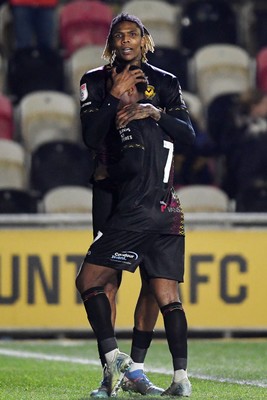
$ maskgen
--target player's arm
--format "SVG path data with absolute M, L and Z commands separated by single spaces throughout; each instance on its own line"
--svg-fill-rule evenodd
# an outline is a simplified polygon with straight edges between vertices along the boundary
M 181 143 L 190 145 L 194 143 L 195 137 L 195 132 L 190 119 L 189 115 L 187 111 L 178 109 L 173 111 L 169 113 L 165 112 L 160 112 L 160 116 L 157 121 L 161 128 L 175 141 Z
M 80 102 L 81 106 L 80 111 L 80 116 L 82 128 L 82 134 L 85 145 L 91 149 L 97 150 L 100 149 L 106 136 L 110 130 L 112 124 L 115 118 L 119 101 L 119 99 L 108 93 L 104 99 L 101 96 L 101 90 L 97 86 L 97 82 L 91 82 L 85 74 L 81 80 L 81 97 Z
M 167 134 L 171 136 L 174 141 L 185 144 L 191 145 L 195 139 L 195 133 L 189 115 L 187 108 L 183 100 L 180 85 L 176 77 L 169 75 L 165 75 L 162 79 L 160 87 L 160 99 L 164 112 L 150 103 L 140 103 L 131 104 L 126 106 L 117 113 L 117 119 L 120 127 L 126 126 L 130 121 L 150 117 L 156 120 L 160 126 Z
M 126 126 L 130 121 L 150 117 L 156 120 L 162 129 L 175 141 L 185 144 L 192 144 L 195 139 L 195 133 L 186 107 L 181 106 L 177 105 L 168 110 L 168 113 L 161 110 L 149 103 L 143 104 L 138 103 L 125 106 L 122 110 L 119 111 L 118 120 L 121 127 Z
M 164 106 L 164 112 L 160 110 L 155 118 L 162 129 L 164 129 L 167 134 L 171 136 L 173 140 L 180 143 L 189 145 L 193 144 L 195 138 L 195 134 L 186 105 L 183 99 L 180 84 L 178 80 L 175 76 L 169 75 L 165 75 L 161 87 L 161 91 L 160 96 L 161 102 Z
M 117 110 L 121 95 L 126 91 L 136 84 L 145 80 L 143 72 L 139 69 L 137 70 L 130 70 L 130 65 L 123 72 L 117 73 L 115 68 L 109 71 L 105 68 L 85 74 L 82 78 L 80 84 L 80 95 L 81 107 L 80 114 L 82 129 L 83 140 L 87 147 L 96 150 L 100 149 L 106 136 L 110 130 L 111 126 L 115 119 Z M 109 86 L 108 90 L 105 86 Z M 103 98 L 103 93 L 105 97 Z

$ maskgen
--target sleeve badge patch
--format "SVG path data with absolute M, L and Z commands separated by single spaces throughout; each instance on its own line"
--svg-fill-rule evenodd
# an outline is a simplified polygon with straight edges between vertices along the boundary
M 86 100 L 88 96 L 88 92 L 87 88 L 86 83 L 85 83 L 81 85 L 80 88 L 80 99 L 81 101 L 85 101 Z

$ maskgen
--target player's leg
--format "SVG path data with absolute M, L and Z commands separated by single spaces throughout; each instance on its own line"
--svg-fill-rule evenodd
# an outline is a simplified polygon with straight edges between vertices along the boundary
M 118 277 L 118 271 L 125 269 L 131 272 L 134 272 L 142 260 L 146 245 L 144 239 L 146 238 L 146 234 L 141 233 L 106 229 L 103 234 L 99 234 L 91 246 L 85 258 L 86 264 L 84 264 L 77 278 L 77 287 L 81 294 L 87 288 L 92 288 L 92 278 L 94 281 L 94 286 L 97 285 L 102 286 L 106 301 L 109 305 L 110 311 L 110 322 L 114 333 L 111 318 L 111 308 L 106 293 L 104 293 L 104 286 L 108 283 L 113 282 L 115 276 Z M 112 378 L 112 374 L 109 367 L 107 373 L 101 387 L 92 392 L 91 396 L 96 397 L 107 397 L 108 392 L 105 388 L 106 386 Z M 105 360 L 108 364 L 105 343 L 99 331 L 97 335 L 99 346 L 105 356 Z M 92 268 L 92 264 L 102 265 L 107 267 L 98 267 L 102 268 L 103 276 L 100 272 L 97 277 L 91 275 L 90 268 Z M 117 258 L 115 254 L 123 254 L 125 248 L 133 251 L 134 253 L 140 255 L 137 257 L 128 257 L 127 253 L 125 257 L 118 256 Z M 91 300 L 86 298 L 86 303 L 87 305 L 89 300 L 89 310 L 87 310 L 88 318 L 96 334 L 96 332 L 92 319 L 90 319 L 89 311 L 92 306 Z M 117 275 L 111 274 L 107 275 L 107 270 L 115 271 Z M 111 329 L 109 325 L 109 336 L 111 332 Z M 107 313 L 107 304 L 105 304 L 106 309 L 105 310 Z
M 84 305 L 88 320 L 95 334 L 97 341 L 103 352 L 107 366 L 107 370 L 109 375 L 108 384 L 105 397 L 111 396 L 115 395 L 121 383 L 122 378 L 132 361 L 129 356 L 119 351 L 112 323 L 110 303 L 104 291 L 104 287 L 106 283 L 112 281 L 117 274 L 115 269 L 103 266 L 93 264 L 88 261 L 84 261 L 76 279 L 76 286 L 81 295 Z
M 159 312 L 159 308 L 156 300 L 154 295 L 151 291 L 149 284 L 149 279 L 143 267 L 144 262 L 142 262 L 139 270 L 141 279 L 141 287 L 134 314 L 134 325 L 136 330 L 149 332 L 153 332 L 158 316 Z
M 12 7 L 12 14 L 14 30 L 15 38 L 15 45 L 17 49 L 29 48 L 33 46 L 34 31 L 33 24 L 34 12 L 34 8 L 30 7 L 22 6 L 17 5 L 17 6 Z
M 172 382 L 170 386 L 162 395 L 190 396 L 191 392 L 191 385 L 188 379 L 187 372 L 187 323 L 185 313 L 179 297 L 178 282 L 172 280 L 160 279 L 151 279 L 151 285 L 159 303 L 160 309 L 163 316 L 164 323 L 167 341 L 172 358 L 174 373 Z
M 93 234 L 95 238 L 97 234 L 103 227 L 111 215 L 117 202 L 116 193 L 113 188 L 104 182 L 95 182 L 93 186 L 92 218 L 93 224 Z M 113 280 L 107 283 L 104 288 L 105 293 L 107 296 L 111 306 L 112 322 L 113 327 L 115 326 L 116 314 L 116 295 L 121 282 L 121 272 L 118 272 L 117 276 L 113 278 Z M 107 390 L 109 383 L 109 379 L 108 372 L 105 366 L 106 362 L 103 350 L 101 346 L 101 342 L 98 342 L 98 351 L 103 371 L 102 380 L 99 387 L 91 392 L 91 397 L 95 397 L 100 398 L 107 397 Z
M 111 308 L 111 316 L 112 326 L 115 327 L 116 311 L 116 296 L 121 280 L 121 272 L 118 272 L 117 276 L 113 278 L 113 282 L 110 282 L 104 286 L 104 291 L 109 301 Z M 101 345 L 101 341 L 97 341 L 97 344 L 99 356 L 101 362 L 102 368 L 103 373 L 102 378 L 100 385 L 97 389 L 93 390 L 90 397 L 106 397 L 107 389 L 109 385 L 109 379 L 108 372 L 106 366 L 106 361 L 104 352 Z
M 117 203 L 117 193 L 112 185 L 105 181 L 94 182 L 93 189 L 92 208 L 93 236 L 96 237 L 99 231 L 101 231 L 113 212 Z M 112 317 L 113 325 L 115 324 L 116 314 L 116 295 L 121 282 L 121 272 L 118 272 L 118 276 L 114 277 L 113 281 L 108 282 L 105 286 L 105 292 L 110 302 L 112 313 Z
M 56 11 L 54 7 L 37 7 L 35 10 L 35 19 L 34 24 L 36 35 L 37 40 L 37 44 L 39 48 L 47 48 L 52 49 L 56 47 L 55 38 L 55 34 L 56 28 L 55 19 Z
M 123 380 L 122 387 L 123 390 L 137 392 L 143 395 L 159 395 L 164 391 L 152 383 L 144 373 L 144 364 L 147 351 L 150 346 L 152 340 L 153 334 L 159 311 L 159 308 L 156 300 L 150 289 L 148 279 L 143 268 L 141 266 L 140 271 L 142 283 L 134 315 L 134 324 L 132 340 L 131 352 L 130 354 L 133 361 Z
M 184 236 L 160 235 L 155 243 L 155 247 L 160 250 L 157 261 L 153 257 L 153 252 L 151 252 L 150 262 L 153 261 L 154 265 L 153 270 L 148 262 L 148 272 L 150 279 L 150 287 L 156 298 L 163 317 L 166 335 L 172 359 L 174 371 L 173 380 L 171 385 L 162 395 L 190 396 L 191 392 L 191 385 L 187 375 L 187 322 L 185 313 L 180 299 L 178 282 L 182 282 L 184 273 Z

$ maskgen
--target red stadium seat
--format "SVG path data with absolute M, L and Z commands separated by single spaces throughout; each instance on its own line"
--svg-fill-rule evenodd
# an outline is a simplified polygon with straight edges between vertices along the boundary
M 267 47 L 264 47 L 257 53 L 256 58 L 256 72 L 257 84 L 258 88 L 264 91 L 267 91 Z
M 109 27 L 113 16 L 113 11 L 111 7 L 103 2 L 96 0 L 76 0 L 64 5 L 61 9 L 59 19 L 59 29 L 61 44 L 66 53 L 67 58 L 76 50 L 83 46 L 92 44 L 93 45 L 104 45 L 109 31 Z
M 12 140 L 13 138 L 13 107 L 11 102 L 7 96 L 0 94 L 0 138 L 8 139 Z

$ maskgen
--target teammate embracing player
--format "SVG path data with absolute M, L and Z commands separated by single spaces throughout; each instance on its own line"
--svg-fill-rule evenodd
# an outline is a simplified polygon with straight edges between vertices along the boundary
M 180 86 L 177 77 L 146 63 L 146 53 L 153 50 L 153 42 L 151 36 L 138 18 L 127 14 L 120 14 L 112 22 L 103 56 L 109 59 L 109 64 L 87 73 L 81 78 L 81 117 L 84 142 L 91 150 L 96 162 L 96 169 L 93 181 L 94 194 L 93 213 L 94 232 L 96 236 L 98 230 L 105 233 L 98 236 L 91 248 L 102 247 L 100 253 L 96 256 L 88 253 L 77 278 L 77 287 L 82 296 L 89 321 L 96 334 L 102 364 L 108 366 L 101 386 L 90 394 L 94 397 L 105 397 L 115 394 L 120 384 L 120 371 L 127 369 L 130 362 L 127 356 L 119 352 L 114 333 L 115 311 L 115 296 L 120 280 L 120 272 L 125 267 L 112 257 L 110 245 L 114 245 L 114 251 L 127 243 L 117 239 L 115 244 L 112 224 L 122 203 L 122 184 L 116 185 L 116 169 L 121 156 L 121 140 L 116 129 L 115 119 L 120 101 L 132 91 L 136 84 L 149 81 L 145 94 L 149 102 L 133 102 L 120 110 L 117 117 L 117 126 L 124 128 L 133 120 L 149 121 L 171 138 L 163 143 L 164 155 L 168 154 L 164 170 L 164 189 L 170 178 L 172 154 L 172 141 L 190 144 L 194 139 L 194 133 L 185 104 L 182 99 Z M 122 237 L 132 239 L 138 237 L 138 251 L 139 255 L 130 269 L 140 265 L 142 287 L 135 314 L 135 323 L 131 353 L 133 362 L 122 385 L 126 389 L 145 394 L 189 395 L 191 390 L 186 373 L 187 345 L 186 334 L 187 330 L 185 316 L 178 295 L 178 281 L 183 281 L 183 214 L 171 191 L 166 193 L 168 198 L 161 198 L 159 225 L 152 227 L 152 232 L 143 231 L 131 230 L 131 224 L 117 225 L 116 235 L 125 231 Z M 174 363 L 174 382 L 167 391 L 155 387 L 144 374 L 144 359 L 152 338 L 153 330 L 158 314 L 159 306 L 162 311 L 168 340 Z M 165 251 L 168 247 L 168 257 L 175 266 L 176 272 L 173 276 L 172 266 L 166 276 L 161 277 L 162 273 L 157 270 L 159 253 L 149 253 L 152 238 L 162 234 L 177 244 L 172 246 L 166 244 Z M 138 174 L 135 163 L 126 161 L 128 165 L 126 181 Z M 176 215 L 178 224 L 167 225 L 162 229 L 161 222 L 165 221 L 167 213 Z M 97 166 L 104 164 L 110 177 L 106 177 Z M 134 146 L 133 153 L 143 152 L 142 148 Z M 139 69 L 130 70 L 129 65 L 137 65 Z M 174 258 L 169 251 L 176 253 Z M 104 254 L 106 244 L 108 253 Z M 126 221 L 120 218 L 120 224 Z M 112 262 L 105 255 L 111 256 Z M 133 249 L 136 245 L 130 242 Z M 121 179 L 124 174 L 120 171 Z

